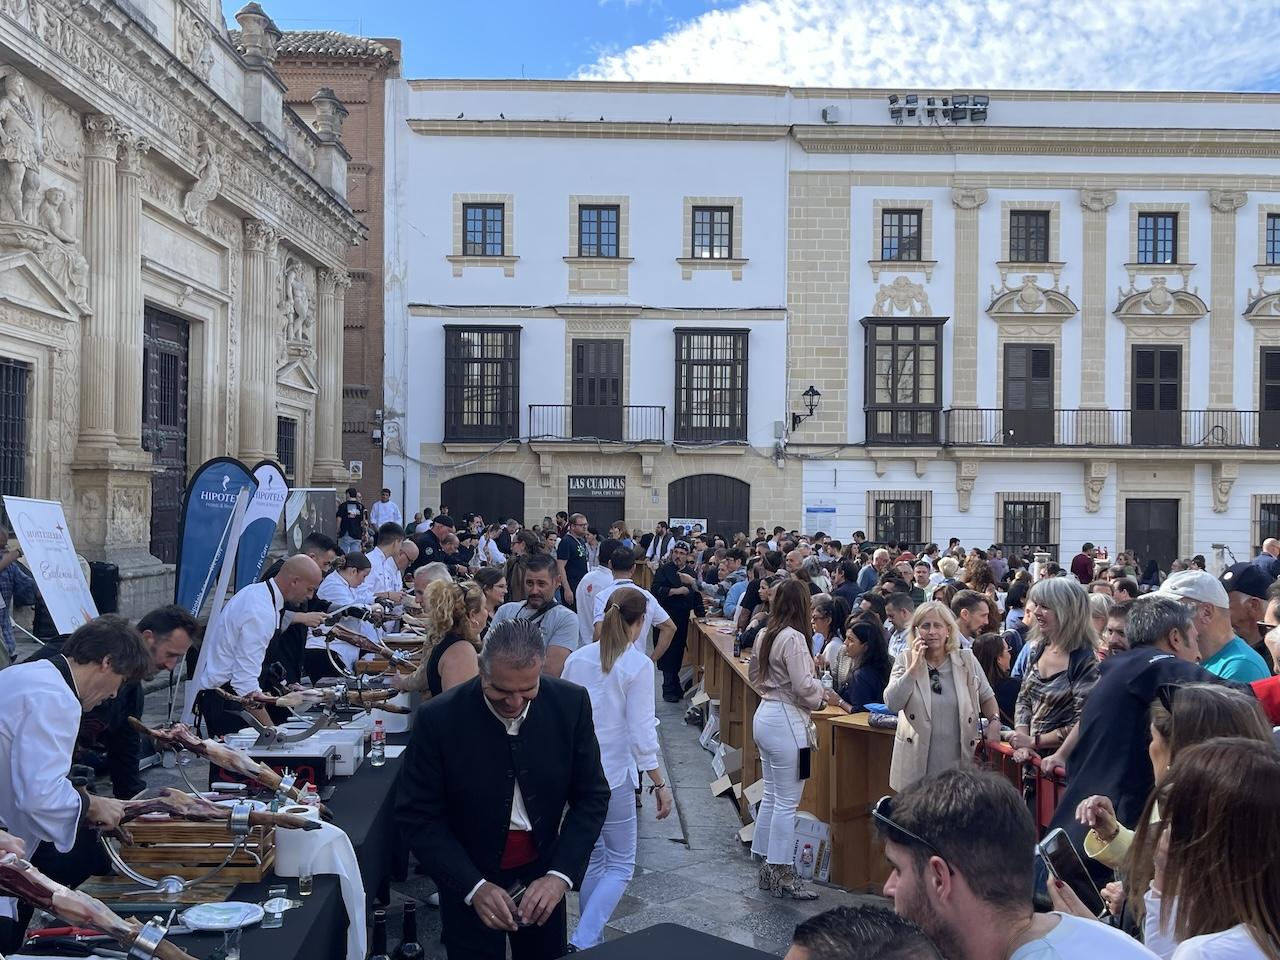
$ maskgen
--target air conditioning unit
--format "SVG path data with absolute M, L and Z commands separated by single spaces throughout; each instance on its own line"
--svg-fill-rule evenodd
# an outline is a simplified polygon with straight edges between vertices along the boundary
M 839 108 L 833 104 L 822 108 L 821 115 L 823 122 L 830 124 L 834 124 L 839 122 Z

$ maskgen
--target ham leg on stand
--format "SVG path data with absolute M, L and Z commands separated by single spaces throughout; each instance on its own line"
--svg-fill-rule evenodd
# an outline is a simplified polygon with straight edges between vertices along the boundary
M 221 688 L 215 688 L 215 692 L 232 703 L 245 708 L 260 708 L 266 706 L 274 706 L 292 710 L 315 705 L 331 706 L 337 699 L 337 690 L 332 688 L 299 690 L 276 698 L 259 692 L 246 697 L 240 697 Z M 380 709 L 393 713 L 409 713 L 410 709 L 385 703 L 396 696 L 398 692 L 392 689 L 380 690 L 355 690 L 347 689 L 345 696 L 346 704 L 368 709 Z
M 371 640 L 365 636 L 338 626 L 333 626 L 328 631 L 327 638 L 339 640 L 351 644 L 361 651 L 389 661 L 394 668 L 403 673 L 413 673 L 416 668 L 409 655 L 399 651 L 394 651 L 385 645 Z M 316 635 L 324 636 L 327 634 L 316 630 Z
M 132 946 L 143 926 L 137 922 L 120 917 L 99 900 L 69 888 L 50 879 L 27 861 L 11 853 L 0 855 L 0 891 L 28 902 L 75 926 L 96 929 L 113 938 L 127 949 Z M 194 960 L 174 944 L 162 939 L 154 955 L 162 960 Z
M 135 729 L 151 738 L 159 748 L 174 750 L 186 749 L 225 769 L 239 774 L 258 783 L 271 790 L 279 790 L 283 777 L 265 764 L 256 761 L 241 751 L 214 740 L 198 738 L 185 724 L 178 723 L 164 730 L 150 728 L 131 716 L 130 723 Z M 286 795 L 295 802 L 301 802 L 302 791 L 295 785 L 286 791 Z M 326 807 L 322 804 L 319 811 L 327 819 L 332 819 Z
M 147 814 L 165 813 L 172 819 L 199 822 L 224 822 L 230 825 L 231 809 L 198 796 L 171 788 L 161 788 L 154 797 L 144 798 L 123 802 L 125 810 L 120 823 L 129 822 Z M 321 827 L 318 822 L 290 814 L 253 811 L 249 815 L 249 826 L 278 827 L 284 829 L 317 830 Z

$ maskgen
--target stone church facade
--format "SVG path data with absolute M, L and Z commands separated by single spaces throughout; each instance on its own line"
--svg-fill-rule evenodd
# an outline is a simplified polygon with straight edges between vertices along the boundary
M 121 611 L 130 616 L 171 597 L 180 494 L 191 469 L 210 457 L 234 454 L 249 464 L 278 457 L 295 486 L 331 485 L 347 478 L 341 452 L 342 352 L 347 249 L 366 233 L 346 201 L 347 155 L 340 141 L 344 107 L 328 89 L 315 92 L 309 123 L 283 103 L 284 86 L 274 67 L 279 30 L 255 2 L 238 13 L 242 51 L 231 44 L 217 0 L 0 0 L 0 492 L 62 501 L 80 553 L 121 567 Z

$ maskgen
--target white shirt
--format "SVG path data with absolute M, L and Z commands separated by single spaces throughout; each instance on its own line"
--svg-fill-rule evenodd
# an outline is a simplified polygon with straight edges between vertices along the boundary
M 390 500 L 384 502 L 379 499 L 373 503 L 369 510 L 371 523 L 376 527 L 388 522 L 403 524 L 403 518 L 400 509 L 396 503 Z
M 613 583 L 602 588 L 596 597 L 592 624 L 603 622 L 605 609 L 609 597 L 618 589 L 625 587 L 636 590 L 645 597 L 647 606 L 643 626 L 634 644 L 635 649 L 646 656 L 653 626 L 665 623 L 671 619 L 654 596 L 647 590 L 636 585 L 630 578 L 615 579 Z
M 403 590 L 403 584 L 399 569 L 393 556 L 384 553 L 379 546 L 366 553 L 371 565 L 371 572 L 357 591 L 357 595 L 362 598 L 360 602 L 367 605 L 373 603 L 375 594 Z
M 504 621 L 514 619 L 530 620 L 540 627 L 545 647 L 560 646 L 572 651 L 578 648 L 579 630 L 577 617 L 574 612 L 559 604 L 549 609 L 541 616 L 536 616 L 536 609 L 521 600 L 502 604 L 495 613 L 491 623 L 491 628 Z
M 323 580 L 316 592 L 317 598 L 328 603 L 330 611 L 356 605 L 362 605 L 357 596 L 358 592 L 335 570 Z M 359 647 L 342 640 L 334 639 L 329 648 L 351 671 L 360 655 Z M 340 622 L 340 626 L 354 633 L 358 633 L 376 641 L 376 635 L 372 624 L 354 617 L 344 617 Z M 323 650 L 326 646 L 324 637 L 308 634 L 304 649 Z
M 478 546 L 473 557 L 472 566 L 476 568 L 483 564 L 498 565 L 505 565 L 505 557 L 499 549 L 495 540 L 484 533 L 480 538 Z
M 217 688 L 229 682 L 234 692 L 243 697 L 259 691 L 259 677 L 268 644 L 280 624 L 284 597 L 274 581 L 249 584 L 233 596 L 222 609 L 217 623 L 206 638 L 192 683 L 188 685 L 190 696 L 202 690 Z
M 613 583 L 612 571 L 607 567 L 598 567 L 589 571 L 579 583 L 575 596 L 577 603 L 576 611 L 579 622 L 580 647 L 592 644 L 594 637 L 593 629 L 595 610 L 595 599 L 601 590 Z
M 1151 960 L 1155 954 L 1123 932 L 1099 921 L 1054 912 L 1059 921 L 1044 937 L 1022 945 L 1011 955 L 1010 960 L 1096 960 L 1103 957 L 1107 960 Z
M 42 840 L 52 842 L 61 853 L 72 849 L 83 810 L 82 800 L 68 778 L 82 715 L 82 705 L 56 665 L 48 659 L 30 663 L 18 664 L 0 672 L 0 769 L 0 826 L 25 842 L 28 859 Z M 14 917 L 15 900 L 0 897 L 0 916 Z
M 508 830 L 532 832 L 532 825 L 524 803 L 518 778 L 515 779 L 511 812 Z M 494 717 L 503 723 L 508 736 L 517 736 L 524 721 L 527 717 L 533 701 L 527 701 L 521 713 L 513 718 L 505 718 L 495 710 L 488 698 L 484 697 L 485 705 Z M 464 903 L 470 907 L 474 895 L 487 880 L 482 879 L 471 890 L 464 899 Z M 572 889 L 573 884 L 570 878 L 556 871 L 548 871 L 548 875 L 556 876 L 565 881 L 568 889 Z
M 1176 918 L 1176 901 L 1166 904 L 1153 890 L 1148 889 L 1145 898 L 1146 909 L 1144 925 L 1144 938 L 1148 948 L 1163 960 L 1267 960 L 1265 955 L 1245 924 L 1239 924 L 1224 931 L 1192 937 L 1179 943 L 1174 938 Z M 1170 914 L 1164 918 L 1162 910 Z
M 638 770 L 652 770 L 658 767 L 658 746 L 652 661 L 633 646 L 628 646 L 606 675 L 601 666 L 601 644 L 594 643 L 576 650 L 565 663 L 561 678 L 585 687 L 591 700 L 594 727 L 600 748 L 602 766 L 611 790 L 627 784 L 634 788 L 639 785 Z

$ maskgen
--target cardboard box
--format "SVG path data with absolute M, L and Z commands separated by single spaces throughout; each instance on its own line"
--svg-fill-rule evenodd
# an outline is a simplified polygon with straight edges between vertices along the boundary
M 793 861 L 797 874 L 806 879 L 813 879 L 825 882 L 830 879 L 831 852 L 830 825 L 818 820 L 811 814 L 801 811 L 796 816 L 795 844 Z M 811 846 L 812 860 L 811 864 L 803 864 L 805 843 Z
M 309 739 L 322 744 L 332 744 L 336 749 L 334 773 L 338 776 L 352 776 L 359 768 L 365 757 L 364 740 L 364 731 L 359 729 L 327 729 L 319 731 Z
M 720 730 L 719 701 L 715 700 L 709 700 L 707 710 L 707 720 L 698 740 L 703 748 L 714 752 L 719 741 L 712 745 Z
M 765 787 L 764 779 L 760 779 L 747 786 L 743 791 L 743 796 L 747 803 L 747 810 L 752 821 L 757 820 L 759 806 Z
M 712 763 L 713 770 L 718 778 L 728 776 L 736 783 L 741 780 L 742 751 L 722 743 L 715 752 Z

